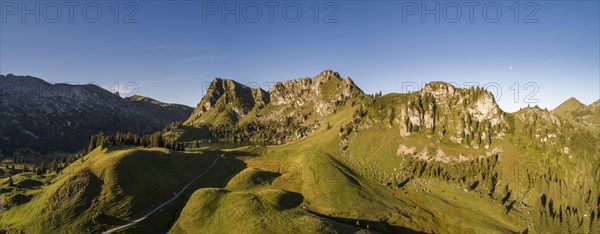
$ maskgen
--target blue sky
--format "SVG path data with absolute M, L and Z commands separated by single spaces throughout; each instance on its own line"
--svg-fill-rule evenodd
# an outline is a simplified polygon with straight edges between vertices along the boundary
M 69 19 L 69 8 L 59 1 L 55 6 L 46 1 L 11 2 L 0 1 L 0 74 L 34 75 L 51 82 L 96 83 L 104 87 L 132 82 L 139 86 L 137 93 L 164 101 L 195 106 L 202 96 L 208 83 L 215 77 L 228 78 L 267 89 L 270 82 L 313 76 L 326 69 L 338 71 L 343 76 L 349 76 L 367 93 L 381 92 L 386 93 L 407 91 L 426 82 L 443 80 L 462 86 L 477 84 L 487 87 L 493 92 L 504 110 L 514 111 L 529 104 L 552 108 L 573 95 L 587 105 L 600 98 L 600 6 L 598 1 L 538 1 L 531 3 L 510 1 L 480 2 L 473 8 L 472 23 L 469 18 L 469 8 L 464 2 L 430 1 L 424 3 L 417 1 L 343 1 L 333 2 L 314 1 L 276 2 L 272 9 L 273 19 L 269 20 L 269 2 L 229 1 L 224 4 L 230 11 L 239 3 L 239 13 L 224 14 L 222 2 L 178 1 L 139 1 L 129 5 L 120 1 L 116 18 L 114 1 L 83 2 L 73 8 L 73 23 Z M 423 7 L 434 11 L 437 3 L 440 21 L 436 23 L 435 14 L 427 14 L 422 22 Z M 40 12 L 22 15 L 25 9 L 34 10 L 38 2 Z M 496 6 L 502 11 L 495 24 L 496 12 Z M 96 18 L 96 7 L 102 10 L 101 16 Z M 56 14 L 57 6 L 61 8 L 61 15 Z M 257 6 L 262 13 L 257 19 Z M 319 13 L 315 21 L 315 5 Z M 303 12 L 296 15 L 296 6 Z M 462 15 L 456 15 L 458 5 Z

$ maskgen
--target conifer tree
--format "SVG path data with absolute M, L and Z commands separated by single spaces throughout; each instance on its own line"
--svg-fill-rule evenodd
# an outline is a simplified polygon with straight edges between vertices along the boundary
M 45 163 L 43 160 L 40 164 L 39 169 L 39 174 L 41 174 L 45 173 L 46 169 L 45 167 Z
M 105 138 L 101 141 L 101 149 L 103 150 L 107 148 L 108 148 L 108 140 L 109 139 Z

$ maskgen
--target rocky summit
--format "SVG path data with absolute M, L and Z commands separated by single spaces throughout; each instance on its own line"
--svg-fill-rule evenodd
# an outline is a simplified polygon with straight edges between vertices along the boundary
M 258 88 L 251 88 L 234 81 L 217 78 L 212 81 L 205 95 L 192 113 L 191 117 L 183 124 L 197 127 L 208 126 L 212 129 L 212 137 L 218 140 L 283 142 L 298 139 L 311 133 L 323 124 L 322 118 L 333 113 L 349 100 L 357 98 L 367 98 L 365 94 L 358 88 L 350 78 L 341 78 L 337 72 L 327 70 L 322 72 L 313 78 L 303 78 L 275 83 L 268 92 Z M 256 129 L 261 131 L 249 131 L 245 129 Z
M 206 94 L 194 110 L 189 118 L 186 122 L 188 124 L 207 122 L 207 117 L 201 118 L 211 114 L 218 116 L 220 121 L 224 123 L 234 124 L 240 119 L 256 108 L 260 108 L 269 103 L 269 94 L 260 88 L 252 88 L 238 83 L 232 80 L 216 78 L 209 86 Z

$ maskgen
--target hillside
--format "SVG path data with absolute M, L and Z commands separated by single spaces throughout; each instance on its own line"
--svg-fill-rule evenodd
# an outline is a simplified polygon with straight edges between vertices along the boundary
M 443 82 L 430 82 L 421 91 L 408 94 L 390 94 L 378 97 L 365 95 L 348 79 L 342 79 L 333 72 L 325 71 L 315 77 L 277 83 L 269 92 L 269 102 L 256 111 L 245 116 L 245 122 L 235 122 L 224 128 L 209 119 L 203 123 L 205 137 L 222 140 L 263 141 L 253 135 L 263 133 L 261 128 L 253 126 L 266 123 L 270 126 L 290 126 L 286 129 L 280 128 L 268 135 L 268 141 L 287 144 L 275 147 L 288 149 L 268 158 L 281 162 L 283 155 L 316 155 L 309 160 L 293 159 L 294 162 L 312 169 L 320 158 L 330 158 L 335 164 L 323 167 L 345 168 L 354 180 L 364 180 L 389 188 L 399 188 L 401 195 L 391 193 L 402 202 L 422 201 L 417 206 L 432 213 L 441 212 L 444 208 L 430 206 L 438 199 L 447 203 L 453 199 L 459 199 L 448 209 L 453 213 L 474 212 L 496 221 L 472 220 L 464 225 L 449 224 L 447 218 L 443 213 L 417 221 L 397 223 L 386 222 L 387 227 L 411 227 L 414 231 L 441 232 L 475 230 L 479 232 L 497 231 L 520 232 L 526 231 L 553 232 L 565 229 L 587 231 L 598 228 L 600 210 L 600 163 L 598 135 L 559 113 L 578 112 L 594 106 L 587 107 L 575 99 L 571 99 L 551 113 L 536 107 L 523 109 L 515 113 L 505 113 L 497 105 L 492 94 L 480 88 L 460 89 Z M 346 198 L 339 206 L 322 213 L 332 216 L 331 211 L 346 213 L 341 217 L 348 217 L 352 213 L 371 221 L 380 219 L 395 220 L 393 212 L 369 216 L 369 211 L 395 207 L 401 210 L 401 206 L 388 203 L 379 208 L 371 201 L 363 201 L 359 198 Z M 303 195 L 305 204 L 316 202 L 325 207 L 333 205 L 335 201 L 307 197 L 313 192 L 328 189 L 314 187 L 307 190 L 285 187 L 285 190 L 297 192 Z M 321 87 L 329 85 L 335 87 L 328 93 L 337 100 L 331 109 L 323 108 L 329 102 L 319 99 Z M 299 120 L 300 126 L 314 124 L 311 130 L 290 139 L 290 134 L 280 134 L 296 127 L 293 120 Z M 361 194 L 374 200 L 385 192 L 368 193 L 368 183 L 360 183 L 360 189 L 337 194 Z M 224 138 L 213 129 L 234 129 L 245 126 L 234 138 Z M 353 95 L 345 95 L 339 84 L 353 84 L 346 87 L 356 91 Z M 483 210 L 470 211 L 468 203 L 478 202 Z M 368 206 L 344 212 L 353 203 Z M 336 191 L 344 191 L 352 187 L 343 186 Z M 318 212 L 320 205 L 308 209 Z M 184 127 L 183 132 L 194 131 L 189 127 Z M 379 231 L 391 231 L 379 225 Z M 462 216 L 461 223 L 470 219 Z M 432 222 L 425 226 L 423 220 Z M 302 188 L 307 186 L 303 178 Z M 433 196 L 424 198 L 424 193 Z M 473 194 L 477 198 L 466 198 Z M 395 200 L 387 197 L 386 202 Z
M 570 112 L 585 108 L 587 106 L 586 105 L 580 102 L 580 101 L 573 97 L 571 97 L 562 103 L 553 110 L 551 111 L 557 114 L 569 114 Z
M 147 210 L 153 205 L 162 202 L 195 176 L 195 169 L 207 168 L 217 155 L 217 153 L 180 153 L 156 148 L 140 149 L 122 148 L 103 149 L 98 148 L 84 157 L 66 168 L 28 202 L 23 205 L 12 208 L 2 214 L 0 221 L 3 227 L 9 227 L 28 232 L 64 233 L 69 232 L 81 233 L 98 231 L 123 222 L 130 217 Z M 18 190 L 14 189 L 4 195 L 18 194 Z
M 600 131 L 600 99 L 588 106 L 585 105 L 574 98 L 570 98 L 554 109 L 551 112 L 562 117 L 576 124 L 580 124 L 584 127 L 586 127 L 596 131 Z
M 5 211 L 0 217 L 0 228 L 9 231 L 42 232 L 98 232 L 117 227 L 137 218 L 173 196 L 175 191 L 199 174 L 207 173 L 171 205 L 126 229 L 127 233 L 169 232 L 174 233 L 219 232 L 247 232 L 251 233 L 282 232 L 353 233 L 357 232 L 410 233 L 596 233 L 600 231 L 600 137 L 596 131 L 538 107 L 524 108 L 514 113 L 506 113 L 500 109 L 491 93 L 481 88 L 458 88 L 444 82 L 431 82 L 419 91 L 406 94 L 366 95 L 348 78 L 342 78 L 334 71 L 325 71 L 312 78 L 304 78 L 277 83 L 268 91 L 248 87 L 231 80 L 215 79 L 189 119 L 181 126 L 175 126 L 163 134 L 166 148 L 168 142 L 187 143 L 180 151 L 108 142 L 56 174 L 45 174 L 46 181 L 36 176 L 15 176 L 12 187 L 6 181 L 0 185 L 6 196 Z M 198 141 L 243 142 L 235 146 L 211 143 L 200 145 Z M 207 171 L 207 164 L 223 155 L 214 168 Z M 38 186 L 25 187 L 27 180 L 39 181 Z
M 168 123 L 185 120 L 191 114 L 191 108 L 183 105 L 165 104 L 154 100 L 139 96 L 124 98 L 92 84 L 85 85 L 51 84 L 37 78 L 29 76 L 17 76 L 9 74 L 5 76 L 0 75 L 0 122 L 0 145 L 4 148 L 26 148 L 38 150 L 57 150 L 72 151 L 84 149 L 91 135 L 100 132 L 112 133 L 118 131 L 125 132 L 129 131 L 141 133 L 148 133 L 163 129 Z

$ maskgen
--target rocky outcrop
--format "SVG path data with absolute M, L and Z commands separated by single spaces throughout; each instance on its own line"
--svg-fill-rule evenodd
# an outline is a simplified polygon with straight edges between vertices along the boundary
M 432 137 L 447 138 L 453 142 L 465 144 L 474 148 L 483 147 L 488 148 L 492 138 L 500 138 L 503 134 L 504 114 L 495 101 L 492 94 L 480 88 L 461 89 L 444 82 L 433 82 L 426 85 L 423 90 L 410 94 L 406 94 L 408 103 L 398 103 L 399 113 L 394 121 L 399 123 L 400 136 L 406 137 L 414 133 L 424 133 Z
M 304 78 L 276 83 L 268 92 L 258 89 L 253 89 L 230 80 L 214 79 L 207 92 L 186 124 L 200 123 L 214 126 L 224 124 L 234 126 L 234 130 L 222 129 L 216 132 L 235 135 L 242 131 L 245 136 L 237 136 L 236 139 L 254 138 L 248 129 L 259 129 L 272 135 L 285 136 L 286 140 L 301 138 L 314 132 L 322 123 L 317 120 L 334 113 L 340 108 L 347 108 L 359 102 L 361 106 L 353 128 L 358 129 L 365 129 L 377 123 L 388 123 L 388 127 L 398 124 L 401 136 L 405 137 L 414 133 L 425 134 L 431 137 L 447 138 L 451 141 L 475 148 L 483 147 L 488 148 L 493 138 L 503 137 L 505 115 L 498 106 L 492 94 L 480 88 L 461 89 L 444 82 L 433 82 L 426 85 L 422 91 L 406 94 L 401 94 L 402 98 L 397 99 L 370 97 L 363 93 L 350 78 L 342 79 L 337 72 L 325 70 L 313 78 Z M 365 115 L 372 104 L 378 114 Z M 352 105 L 345 105 L 348 100 L 352 100 Z M 384 102 L 393 99 L 393 102 Z
M 535 106 L 522 109 L 515 113 L 514 112 L 515 120 L 519 122 L 520 127 L 514 131 L 515 135 L 519 135 L 532 140 L 537 144 L 541 146 L 544 145 L 553 145 L 560 142 L 567 143 L 571 142 L 568 138 L 560 139 L 560 136 L 566 135 L 564 131 L 573 131 L 573 126 L 568 122 L 564 122 L 554 114 L 548 111 Z
M 363 93 L 354 83 L 350 78 L 341 79 L 339 73 L 327 70 L 321 73 L 314 78 L 305 78 L 276 83 L 269 91 L 271 99 L 273 105 L 289 105 L 300 108 L 308 107 L 313 109 L 316 114 L 323 115 L 327 115 L 332 113 L 337 103 L 341 102 L 346 99 L 351 97 L 358 92 Z
M 212 110 L 219 113 L 214 113 L 213 116 L 228 112 L 228 113 L 232 119 L 236 120 L 245 116 L 255 108 L 260 108 L 269 103 L 269 94 L 260 88 L 252 88 L 238 83 L 232 80 L 217 78 L 211 82 L 205 95 L 192 113 L 192 114 L 185 124 L 204 123 L 210 122 L 212 120 L 206 118 L 202 118 L 206 113 Z M 226 120 L 231 122 L 231 119 Z
M 212 82 L 204 96 L 185 124 L 197 126 L 202 125 L 212 126 L 213 137 L 226 140 L 266 140 L 280 142 L 285 142 L 301 138 L 310 134 L 320 127 L 322 123 L 311 116 L 325 116 L 334 113 L 338 107 L 343 106 L 348 99 L 363 94 L 350 78 L 342 79 L 339 74 L 330 70 L 325 70 L 313 78 L 304 78 L 276 83 L 268 92 L 261 89 L 253 88 L 240 84 L 234 81 L 217 78 Z M 250 131 L 258 129 L 261 131 Z
M 302 109 L 320 115 L 324 115 L 331 114 L 334 110 L 336 105 L 353 96 L 363 92 L 353 82 L 350 78 L 341 79 L 337 72 L 327 70 L 312 78 L 304 78 L 276 83 L 268 92 L 258 88 L 251 88 L 231 80 L 216 78 L 209 87 L 205 95 L 195 109 L 186 124 L 201 123 L 214 123 L 214 119 L 201 118 L 206 115 L 209 111 L 216 108 L 220 112 L 231 110 L 237 119 L 244 117 L 255 108 L 259 109 L 269 104 L 277 106 L 273 112 L 264 114 L 270 116 L 271 119 L 282 119 L 282 108 L 293 108 Z M 233 120 L 232 124 L 238 123 Z

